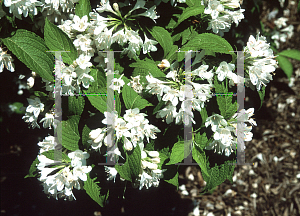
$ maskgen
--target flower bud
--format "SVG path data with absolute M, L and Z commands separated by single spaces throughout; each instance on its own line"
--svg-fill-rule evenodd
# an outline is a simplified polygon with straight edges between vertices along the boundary
M 147 151 L 147 154 L 152 157 L 159 157 L 159 152 L 155 151 Z
M 170 64 L 168 60 L 167 59 L 163 59 L 159 65 L 158 63 L 158 67 L 162 69 L 165 68 L 169 68 L 170 66 Z
M 124 140 L 124 147 L 127 151 L 131 151 L 133 148 L 133 146 L 131 142 L 125 137 Z
M 155 157 L 155 158 L 150 159 L 152 163 L 158 164 L 159 162 L 160 164 L 160 158 L 159 157 Z
M 113 6 L 114 9 L 117 13 L 119 11 L 119 7 L 117 3 L 114 3 Z

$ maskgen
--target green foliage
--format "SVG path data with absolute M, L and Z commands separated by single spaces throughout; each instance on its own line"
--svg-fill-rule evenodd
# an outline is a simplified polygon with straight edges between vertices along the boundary
M 75 15 L 79 16 L 81 18 L 86 15 L 88 16 L 88 21 L 90 21 L 90 19 L 89 14 L 92 10 L 90 2 L 90 0 L 80 0 L 76 6 L 75 9 Z
M 176 27 L 182 22 L 192 16 L 195 16 L 200 14 L 204 12 L 204 6 L 202 5 L 194 5 L 196 6 L 189 7 L 185 9 L 179 18 L 177 24 L 174 28 Z
M 106 194 L 101 194 L 100 191 L 101 189 L 97 184 L 100 182 L 96 181 L 96 177 L 92 179 L 90 176 L 90 174 L 88 174 L 87 177 L 87 181 L 84 182 L 84 184 L 83 188 L 90 197 L 97 203 L 102 207 L 104 207 L 105 201 L 107 200 L 109 193 L 109 191 L 108 190 Z
M 78 125 L 80 117 L 81 116 L 73 115 L 66 121 L 62 121 L 62 146 L 71 151 L 74 151 L 79 149 L 78 142 L 80 138 L 78 129 Z
M 164 57 L 168 55 L 168 54 L 171 50 L 172 46 L 173 45 L 171 36 L 169 32 L 162 27 L 156 26 L 154 26 L 151 31 L 152 36 L 156 39 L 163 49 L 164 51 Z
M 207 142 L 206 134 L 205 133 L 201 135 L 199 133 L 198 137 L 195 140 L 196 144 L 195 144 L 193 149 L 192 152 L 193 159 L 195 160 L 201 169 L 202 173 L 202 175 L 204 175 L 207 177 L 209 177 L 208 168 L 209 170 L 209 163 L 206 157 L 205 153 L 202 148 L 198 146 L 198 144 L 203 146 L 203 140 L 205 143 L 205 138 Z
M 24 107 L 23 103 L 19 102 L 15 102 L 11 104 L 14 108 L 15 107 L 17 108 L 13 111 L 17 114 L 23 114 L 26 112 L 22 110 L 19 109 L 23 107 Z
M 172 149 L 171 155 L 170 157 L 170 161 L 165 165 L 169 165 L 179 163 L 185 158 L 185 154 L 184 153 L 185 149 L 185 145 L 184 141 L 177 141 L 179 142 L 175 143 Z
M 77 57 L 77 51 L 71 39 L 59 28 L 56 25 L 52 24 L 47 18 L 45 19 L 44 36 L 46 44 L 49 48 L 49 51 L 70 51 L 68 52 L 61 52 L 61 55 L 64 63 L 71 65 L 73 62 Z M 56 54 L 53 52 L 49 52 L 54 55 Z
M 153 105 L 136 93 L 133 89 L 126 85 L 124 85 L 122 90 L 122 94 L 123 100 L 125 104 L 126 109 L 132 109 L 137 108 L 140 110 L 144 109 L 147 106 L 153 106 Z
M 141 151 L 139 147 L 139 145 L 137 145 L 133 150 L 129 152 L 125 152 L 126 156 L 126 163 L 125 161 L 124 165 L 115 165 L 115 167 L 118 172 L 122 178 L 131 182 L 135 182 L 135 180 L 138 176 L 141 168 Z
M 226 95 L 220 95 L 218 96 L 216 95 L 217 99 L 217 101 L 222 117 L 223 115 L 225 119 L 227 119 L 231 118 L 233 114 L 237 112 L 237 102 L 233 103 L 232 102 L 233 96 L 233 92 L 228 92 L 227 85 L 225 88 L 224 83 L 225 82 L 220 83 L 217 78 L 217 76 L 215 76 L 214 85 L 216 94 L 225 94 Z M 227 77 L 226 79 L 226 85 L 227 83 Z
M 71 159 L 63 152 L 55 150 L 48 150 L 50 151 L 43 152 L 42 155 L 46 156 L 48 159 L 55 160 L 58 158 L 60 158 L 63 160 L 61 161 L 67 162 L 71 162 Z
M 293 66 L 291 62 L 290 62 L 288 58 L 291 58 L 300 61 L 300 51 L 298 50 L 285 50 L 281 52 L 280 52 L 276 58 L 276 61 L 277 59 L 279 65 L 282 69 L 289 79 L 289 81 L 291 77 L 293 72 Z
M 32 163 L 29 170 L 29 174 L 27 174 L 24 178 L 32 177 L 36 177 L 37 175 L 37 166 L 39 163 L 39 161 L 37 157 Z
M 82 113 L 84 108 L 85 102 L 84 98 L 82 97 L 84 96 L 77 96 L 79 97 L 74 96 L 70 96 L 69 98 L 68 96 L 68 103 L 69 113 L 67 114 L 72 115 L 76 115 L 80 116 Z
M 85 149 L 89 149 L 90 145 L 87 141 L 90 140 L 89 135 L 89 134 L 91 131 L 91 129 L 86 125 L 85 125 L 82 131 L 82 143 Z
M 261 102 L 260 106 L 259 110 L 260 109 L 263 103 L 263 102 L 265 95 L 265 86 L 262 86 L 261 90 L 259 91 L 258 92 Z
M 197 0 L 186 0 L 186 4 L 190 7 L 198 6 L 202 6 L 201 3 L 201 1 Z
M 208 191 L 210 191 L 222 183 L 227 179 L 229 179 L 232 183 L 232 178 L 235 166 L 236 165 L 231 165 L 229 164 L 236 163 L 236 161 L 226 161 L 225 164 L 221 164 L 220 166 L 216 165 L 212 168 L 209 168 L 208 171 L 208 175 L 206 175 L 204 171 L 202 174 L 203 178 L 206 182 L 206 185 L 201 194 L 203 194 Z
M 49 81 L 53 81 L 54 79 L 53 73 L 54 67 L 54 63 L 53 65 L 54 60 L 51 54 L 45 51 L 49 50 L 48 49 L 43 39 L 38 36 L 34 33 L 23 29 L 18 29 L 13 36 L 8 38 L 2 39 L 3 42 L 13 54 L 31 70 L 35 72 L 45 79 Z

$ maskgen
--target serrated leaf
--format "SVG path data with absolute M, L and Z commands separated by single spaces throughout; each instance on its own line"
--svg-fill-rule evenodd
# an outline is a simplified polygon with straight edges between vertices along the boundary
M 202 108 L 200 112 L 200 113 L 202 120 L 201 126 L 203 126 L 205 124 L 206 120 L 208 117 L 207 111 L 206 108 Z
M 231 45 L 223 38 L 217 35 L 210 33 L 204 33 L 196 36 L 192 39 L 185 45 L 181 48 L 181 51 L 196 50 L 204 49 L 209 50 L 215 52 L 227 54 L 233 54 L 229 51 L 233 51 L 233 49 Z
M 222 165 L 218 166 L 217 165 L 212 168 L 208 170 L 209 176 L 207 176 L 203 175 L 203 178 L 206 182 L 207 183 L 205 187 L 201 193 L 202 194 L 207 191 L 209 191 L 211 190 L 222 183 L 227 179 L 232 179 L 232 176 L 234 171 L 235 165 L 229 165 L 230 163 L 234 163 L 237 161 L 226 161 L 225 164 L 220 164 Z
M 37 167 L 36 167 L 39 163 L 39 161 L 37 157 L 32 163 L 30 167 L 29 172 L 24 178 L 32 177 L 36 177 L 37 175 L 37 173 L 34 173 L 37 171 Z
M 61 161 L 67 162 L 71 162 L 71 160 L 67 155 L 66 153 L 60 151 L 54 150 L 51 150 L 44 152 L 41 154 L 45 156 L 49 159 L 54 160 L 56 159 L 56 155 L 57 156 L 63 160 Z
M 298 50 L 292 49 L 290 50 L 285 50 L 279 53 L 278 54 L 278 55 L 287 57 L 298 60 L 299 62 L 300 60 L 300 51 Z
M 100 182 L 96 182 L 96 177 L 93 179 L 92 180 L 89 174 L 87 176 L 87 181 L 84 182 L 84 184 L 83 188 L 90 197 L 97 203 L 102 207 L 104 207 L 104 204 L 109 194 L 109 190 L 106 194 L 101 194 L 100 192 L 101 188 L 96 184 Z
M 200 14 L 204 12 L 204 6 L 202 5 L 196 5 L 198 6 L 189 7 L 185 9 L 179 18 L 177 24 L 174 28 L 176 27 L 182 22 L 188 18 L 192 16 L 195 16 Z
M 152 36 L 156 39 L 163 49 L 164 51 L 164 58 L 169 53 L 171 49 L 173 44 L 172 42 L 172 38 L 169 32 L 162 27 L 158 26 L 154 26 L 151 31 Z
M 79 16 L 81 18 L 86 15 L 88 16 L 88 22 L 90 19 L 89 14 L 92 10 L 91 7 L 90 0 L 80 0 L 76 6 L 75 9 L 75 15 Z
M 68 52 L 61 52 L 61 55 L 64 63 L 71 65 L 73 62 L 77 57 L 78 56 L 77 51 L 71 39 L 60 29 L 46 18 L 45 20 L 44 35 L 45 41 L 50 50 L 48 51 L 70 51 Z M 54 55 L 56 54 L 53 52 L 49 52 Z
M 173 45 L 169 53 L 166 57 L 166 58 L 171 64 L 175 59 L 176 61 L 177 55 L 178 47 L 177 45 Z
M 107 96 L 102 95 L 98 94 L 100 95 L 90 95 L 89 91 L 85 90 L 82 91 L 86 94 L 88 99 L 93 106 L 102 113 L 104 113 L 107 109 Z M 106 91 L 106 88 L 101 88 L 99 89 L 103 89 L 98 92 L 102 92 Z
M 224 82 L 220 83 L 217 78 L 217 76 L 215 76 L 214 83 L 215 91 L 217 99 L 218 106 L 222 116 L 226 119 L 227 119 L 231 118 L 233 114 L 237 112 L 237 104 L 236 102 L 232 104 L 233 94 L 232 92 L 228 92 L 228 89 L 224 86 Z M 227 78 L 226 81 L 227 83 Z
M 122 94 L 123 100 L 127 109 L 132 109 L 137 108 L 140 110 L 144 109 L 147 106 L 154 106 L 146 100 L 142 98 L 139 94 L 134 91 L 133 89 L 126 85 L 124 85 L 122 90 Z
M 117 165 L 114 166 L 122 178 L 129 181 L 134 182 L 137 177 L 138 177 L 141 167 L 141 151 L 139 147 L 139 145 L 137 145 L 132 151 L 128 152 L 126 152 L 126 161 L 123 166 Z
M 204 151 L 196 145 L 194 145 L 194 147 L 192 151 L 192 154 L 193 158 L 197 163 L 201 169 L 202 173 L 203 173 L 208 176 L 209 176 L 207 168 L 207 161 L 206 156 Z M 204 137 L 204 136 L 201 136 L 202 140 Z M 206 135 L 205 137 L 207 141 Z M 205 132 L 204 134 L 205 135 Z
M 291 77 L 293 72 L 293 66 L 291 62 L 290 63 L 289 59 L 283 56 L 280 55 L 276 57 L 276 61 L 277 60 L 279 65 L 290 80 Z
M 205 132 L 202 134 L 201 135 L 199 131 L 198 133 L 196 133 L 194 137 L 194 141 L 195 141 L 197 145 L 203 149 L 207 146 L 208 140 Z
M 82 143 L 85 149 L 89 149 L 90 144 L 86 141 L 90 140 L 89 135 L 89 134 L 91 131 L 91 129 L 86 125 L 85 125 L 82 131 Z
M 179 163 L 185 158 L 185 153 L 184 155 L 185 148 L 184 141 L 177 141 L 179 142 L 175 143 L 172 149 L 170 159 L 170 161 L 165 165 L 169 165 Z
M 82 97 L 84 96 L 78 96 L 76 99 L 76 96 L 69 96 L 68 99 L 68 105 L 69 111 L 69 115 L 76 115 L 80 116 L 82 113 L 84 108 L 85 102 L 84 98 Z
M 104 71 L 103 70 L 99 70 L 94 68 L 92 68 L 89 75 L 90 75 L 94 78 L 95 82 L 92 82 L 87 90 L 84 91 L 91 93 L 89 94 L 107 94 L 106 86 L 107 82 L 107 78 Z
M 48 49 L 43 39 L 38 36 L 34 33 L 23 29 L 18 29 L 15 34 L 11 37 L 2 39 L 3 42 L 12 53 L 31 70 L 35 72 L 45 79 L 49 81 L 53 81 L 54 79 L 53 73 L 54 67 L 54 59 L 52 55 L 48 52 L 46 52 Z
M 62 121 L 62 146 L 69 150 L 74 151 L 79 149 L 78 142 L 80 138 L 78 129 L 78 125 L 80 117 L 81 116 L 73 115 L 75 116 L 71 116 L 67 121 Z

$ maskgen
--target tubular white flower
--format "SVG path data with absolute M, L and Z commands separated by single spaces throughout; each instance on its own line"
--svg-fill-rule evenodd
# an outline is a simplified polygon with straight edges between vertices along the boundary
M 123 74 L 118 78 L 116 78 L 112 79 L 112 83 L 109 87 L 113 89 L 113 90 L 117 90 L 120 95 L 121 86 L 122 88 L 125 83 L 122 79 Z
M 55 144 L 54 140 L 56 139 L 52 136 L 47 136 L 49 137 L 45 137 L 44 140 L 38 143 L 38 146 L 40 146 L 40 149 L 39 154 L 43 154 L 42 153 L 50 150 L 54 150 Z
M 0 73 L 3 72 L 4 66 L 5 64 L 6 69 L 12 72 L 14 72 L 15 71 L 14 66 L 13 60 L 11 56 L 8 53 L 7 55 L 7 51 L 3 51 L 3 50 L 0 46 Z
M 74 24 L 72 24 L 72 28 L 80 32 L 84 32 L 87 28 L 89 26 L 88 19 L 87 15 L 86 15 L 81 18 L 79 16 L 75 15 L 73 19 Z
M 148 39 L 146 35 L 147 34 L 144 34 L 145 38 L 144 44 L 142 46 L 143 50 L 143 54 L 147 54 L 146 53 L 151 51 L 153 52 L 157 51 L 157 48 L 154 46 L 159 43 L 158 42 L 154 40 Z

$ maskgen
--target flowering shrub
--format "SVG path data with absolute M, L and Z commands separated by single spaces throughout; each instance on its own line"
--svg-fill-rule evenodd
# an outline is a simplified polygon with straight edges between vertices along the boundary
M 92 11 L 89 0 L 71 1 L 5 1 L 3 14 L 7 20 L 12 16 L 21 19 L 31 13 L 34 19 L 41 20 L 36 24 L 43 29 L 44 39 L 29 30 L 18 29 L 11 35 L 1 39 L 4 45 L 31 70 L 41 77 L 45 88 L 38 91 L 30 98 L 23 118 L 33 129 L 41 124 L 55 133 L 37 144 L 41 149 L 26 177 L 37 177 L 43 184 L 45 193 L 56 198 L 75 199 L 73 189 L 84 189 L 91 198 L 103 207 L 113 185 L 100 181 L 100 176 L 105 174 L 107 180 L 122 186 L 126 191 L 126 183 L 131 182 L 132 186 L 140 189 L 157 187 L 162 179 L 178 188 L 178 166 L 190 155 L 200 167 L 206 184 L 203 192 L 210 191 L 227 179 L 232 180 L 235 161 L 228 158 L 245 149 L 239 149 L 240 142 L 252 140 L 251 125 L 257 125 L 252 118 L 255 108 L 243 109 L 234 96 L 234 92 L 243 92 L 244 85 L 257 92 L 263 101 L 265 87 L 270 81 L 277 65 L 273 52 L 262 35 L 250 36 L 242 56 L 236 54 L 231 46 L 222 36 L 229 31 L 232 23 L 238 24 L 243 18 L 243 10 L 237 0 L 185 0 L 125 1 L 114 3 L 106 0 L 102 0 L 96 10 Z M 10 55 L 1 48 L 1 73 L 5 67 L 12 72 L 15 69 Z M 209 149 L 218 154 L 223 154 L 227 159 L 220 165 L 210 164 L 206 153 Z M 245 67 L 242 75 L 238 73 L 240 66 L 237 61 L 244 58 Z M 36 77 L 32 76 L 28 81 L 29 88 L 33 88 Z M 57 96 L 63 95 L 61 116 Z M 68 51 L 58 55 L 47 51 Z M 99 113 L 104 114 L 102 121 L 98 119 Z M 64 13 L 71 13 L 68 19 Z M 116 51 L 113 58 L 110 51 Z M 52 63 L 55 55 L 55 69 Z M 114 103 L 110 100 L 113 92 Z

